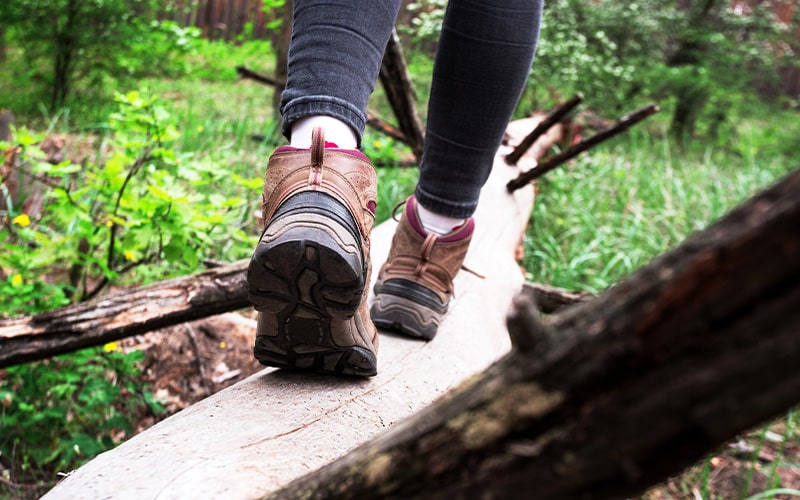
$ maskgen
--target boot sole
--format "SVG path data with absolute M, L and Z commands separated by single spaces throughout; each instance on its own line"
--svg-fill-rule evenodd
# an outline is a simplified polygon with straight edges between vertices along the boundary
M 377 364 L 375 354 L 360 346 L 340 346 L 334 343 L 331 333 L 331 322 L 350 321 L 360 305 L 365 285 L 365 268 L 362 257 L 361 247 L 352 230 L 339 223 L 339 219 L 321 214 L 317 208 L 317 213 L 290 212 L 275 217 L 265 230 L 250 262 L 247 279 L 250 301 L 259 313 L 259 333 L 268 332 L 257 336 L 254 349 L 255 358 L 264 365 L 326 373 L 370 376 L 375 374 Z
M 446 306 L 431 307 L 418 301 L 393 293 L 396 289 L 413 288 L 412 284 L 390 283 L 376 285 L 375 290 L 376 294 L 370 313 L 371 318 L 376 327 L 383 330 L 393 331 L 411 337 L 424 340 L 430 340 L 435 337 L 442 318 L 446 312 Z
M 295 307 L 301 303 L 311 304 L 322 317 L 349 318 L 358 310 L 365 284 L 365 271 L 362 263 L 360 247 L 335 221 L 316 214 L 304 215 L 290 215 L 276 221 L 267 228 L 253 255 L 248 270 L 249 298 L 255 309 L 261 312 L 278 313 Z
M 294 370 L 312 371 L 319 373 L 338 375 L 348 375 L 364 377 L 377 375 L 377 360 L 375 354 L 367 349 L 357 346 L 342 347 L 335 345 L 331 339 L 325 320 L 310 318 L 301 318 L 291 325 L 291 318 L 285 331 L 292 330 L 292 334 L 284 333 L 274 337 L 262 335 L 256 337 L 254 352 L 255 357 L 262 365 Z M 259 322 L 271 319 L 262 312 L 259 316 Z

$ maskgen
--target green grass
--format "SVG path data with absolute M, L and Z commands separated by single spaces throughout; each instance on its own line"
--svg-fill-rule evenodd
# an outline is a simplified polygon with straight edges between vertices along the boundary
M 548 174 L 538 184 L 539 191 L 531 218 L 530 229 L 525 240 L 526 256 L 524 264 L 532 280 L 566 288 L 599 292 L 681 242 L 690 234 L 704 228 L 736 205 L 789 171 L 791 166 L 784 157 L 773 155 L 768 148 L 754 148 L 745 156 L 736 156 L 709 146 L 680 152 L 662 132 L 639 129 L 607 145 L 595 149 L 570 164 Z

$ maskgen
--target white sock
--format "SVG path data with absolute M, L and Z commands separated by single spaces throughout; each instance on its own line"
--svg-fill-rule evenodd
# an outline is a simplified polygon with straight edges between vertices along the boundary
M 336 144 L 339 148 L 346 149 L 357 149 L 357 137 L 355 131 L 347 124 L 333 117 L 320 115 L 315 115 L 302 118 L 291 124 L 291 133 L 290 146 L 300 148 L 310 148 L 313 129 L 317 127 L 323 128 L 325 132 L 325 141 Z
M 456 228 L 462 225 L 466 219 L 460 219 L 446 216 L 435 213 L 427 209 L 417 202 L 416 206 L 420 222 L 425 230 L 438 236 L 442 236 L 451 232 Z

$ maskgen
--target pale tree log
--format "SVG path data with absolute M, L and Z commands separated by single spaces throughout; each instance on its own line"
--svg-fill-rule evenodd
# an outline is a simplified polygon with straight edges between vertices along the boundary
M 294 482 L 270 498 L 625 498 L 679 471 L 733 436 L 800 403 L 800 195 L 800 170 L 594 300 L 569 309 L 541 324 L 529 295 L 519 295 L 507 322 L 515 349 L 484 372 L 413 417 L 328 466 Z

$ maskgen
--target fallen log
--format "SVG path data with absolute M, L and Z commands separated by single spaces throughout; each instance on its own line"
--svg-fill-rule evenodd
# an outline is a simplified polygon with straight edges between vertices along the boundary
M 530 293 L 518 296 L 507 323 L 514 349 L 490 368 L 405 422 L 332 464 L 290 484 L 268 498 L 515 498 L 521 495 L 552 499 L 629 497 L 675 473 L 732 437 L 800 403 L 800 196 L 800 170 L 598 297 L 541 323 Z
M 0 320 L 0 367 L 41 359 L 87 347 L 98 345 L 172 325 L 242 308 L 249 307 L 245 277 L 248 261 L 244 260 L 234 264 L 210 270 L 193 276 L 178 278 L 135 289 L 115 293 L 102 298 L 31 316 Z

